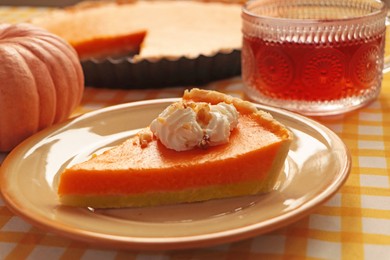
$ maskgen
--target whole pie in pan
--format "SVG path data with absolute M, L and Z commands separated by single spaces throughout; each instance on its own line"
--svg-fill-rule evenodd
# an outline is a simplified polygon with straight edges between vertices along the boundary
M 76 49 L 83 64 L 87 85 L 110 87 L 152 87 L 187 84 L 202 84 L 210 81 L 240 74 L 241 22 L 240 18 L 241 6 L 238 2 L 233 3 L 205 1 L 178 1 L 158 0 L 156 1 L 102 1 L 86 2 L 67 8 L 53 11 L 44 16 L 33 18 L 30 22 L 46 29 L 60 36 L 66 40 Z

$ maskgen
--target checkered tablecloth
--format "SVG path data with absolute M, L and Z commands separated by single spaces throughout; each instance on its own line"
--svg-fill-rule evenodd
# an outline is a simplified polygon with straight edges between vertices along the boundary
M 390 259 L 390 73 L 384 76 L 382 92 L 379 99 L 368 106 L 347 115 L 318 120 L 338 134 L 350 149 L 353 165 L 350 177 L 338 193 L 308 216 L 288 226 L 269 233 L 238 242 L 207 248 L 179 251 L 156 252 L 111 250 L 95 247 L 50 233 L 32 226 L 11 212 L 0 198 L 0 259 L 169 259 L 261 259 L 332 259 Z M 181 96 L 184 89 L 190 86 L 172 88 L 139 90 L 122 90 L 86 88 L 82 102 L 75 115 L 116 104 L 140 100 Z M 0 7 L 0 22 L 18 22 L 47 10 L 43 8 Z M 242 96 L 242 84 L 240 78 L 236 77 L 202 86 L 237 96 Z M 0 159 L 4 158 L 6 154 L 1 154 Z M 387 53 L 389 53 L 389 44 L 387 44 Z

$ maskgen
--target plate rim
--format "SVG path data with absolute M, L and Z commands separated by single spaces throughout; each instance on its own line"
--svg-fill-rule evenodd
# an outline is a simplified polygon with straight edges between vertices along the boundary
M 58 227 L 52 219 L 46 218 L 23 211 L 22 206 L 18 201 L 13 199 L 11 194 L 6 193 L 6 171 L 8 164 L 12 163 L 14 157 L 23 151 L 24 147 L 28 145 L 32 139 L 39 137 L 44 137 L 48 134 L 84 119 L 91 118 L 99 114 L 108 113 L 112 111 L 141 106 L 174 102 L 180 100 L 180 98 L 162 98 L 124 103 L 110 106 L 88 112 L 49 127 L 26 139 L 9 153 L 0 166 L 0 192 L 5 204 L 15 215 L 19 216 L 29 223 L 44 230 L 69 238 L 85 242 L 94 245 L 98 245 L 110 248 L 127 249 L 150 250 L 162 250 L 185 249 L 214 246 L 223 243 L 229 243 L 263 234 L 288 225 L 295 222 L 308 215 L 327 200 L 331 198 L 344 184 L 348 178 L 352 165 L 351 155 L 348 148 L 339 136 L 330 129 L 322 124 L 314 120 L 299 114 L 279 108 L 254 103 L 256 108 L 264 110 L 271 113 L 281 114 L 295 121 L 298 121 L 308 125 L 319 132 L 325 132 L 327 136 L 330 136 L 341 144 L 347 157 L 344 163 L 338 172 L 337 176 L 327 188 L 322 190 L 319 194 L 296 209 L 266 220 L 236 228 L 204 234 L 197 235 L 169 237 L 140 237 L 116 235 L 107 234 L 65 226 Z

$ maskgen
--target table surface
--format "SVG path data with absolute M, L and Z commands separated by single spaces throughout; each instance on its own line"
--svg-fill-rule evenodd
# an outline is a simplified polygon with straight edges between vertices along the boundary
M 340 136 L 349 149 L 352 157 L 352 170 L 348 179 L 339 192 L 309 215 L 290 225 L 263 235 L 232 243 L 205 248 L 176 251 L 129 251 L 100 248 L 59 236 L 32 226 L 11 212 L 0 197 L 0 259 L 60 259 L 161 259 L 197 258 L 208 259 L 257 259 L 261 257 L 274 259 L 390 259 L 390 72 L 384 76 L 381 94 L 378 99 L 369 105 L 350 114 L 333 117 L 330 119 L 314 118 L 331 129 Z M 86 87 L 82 102 L 73 115 L 80 114 L 116 104 L 141 100 L 172 97 L 180 97 L 184 90 L 192 86 L 181 86 L 172 88 L 137 90 L 123 90 Z M 47 8 L 27 7 L 12 7 L 2 6 L 0 10 L 0 22 L 16 23 L 47 11 Z M 216 90 L 243 98 L 241 77 L 236 77 L 200 86 L 203 88 Z M 0 154 L 0 161 L 7 155 Z M 389 53 L 389 43 L 385 52 Z

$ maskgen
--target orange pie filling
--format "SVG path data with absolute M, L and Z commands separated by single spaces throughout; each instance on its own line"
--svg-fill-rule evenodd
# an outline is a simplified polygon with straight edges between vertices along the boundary
M 62 203 L 66 205 L 77 206 L 87 206 L 100 208 L 113 207 L 137 207 L 199 201 L 221 198 L 256 194 L 271 191 L 274 187 L 287 155 L 292 138 L 291 132 L 265 112 L 259 111 L 250 103 L 217 92 L 194 89 L 184 94 L 183 99 L 187 102 L 201 102 L 218 105 L 221 101 L 233 105 L 238 111 L 238 121 L 236 127 L 231 130 L 228 142 L 222 144 L 197 147 L 182 151 L 178 151 L 166 147 L 154 132 L 149 139 L 141 135 L 135 136 L 127 140 L 123 143 L 99 155 L 95 155 L 87 161 L 73 166 L 67 169 L 61 174 L 58 192 Z M 145 128 L 146 133 L 150 133 L 150 128 Z
M 108 36 L 98 38 L 98 37 L 80 42 L 74 42 L 70 41 L 70 44 L 74 47 L 76 51 L 79 55 L 81 59 L 92 58 L 100 58 L 110 56 L 123 55 L 124 53 L 129 54 L 139 53 L 142 43 L 146 35 L 146 31 L 141 30 L 138 32 L 133 32 L 127 35 L 119 35 L 114 37 Z

